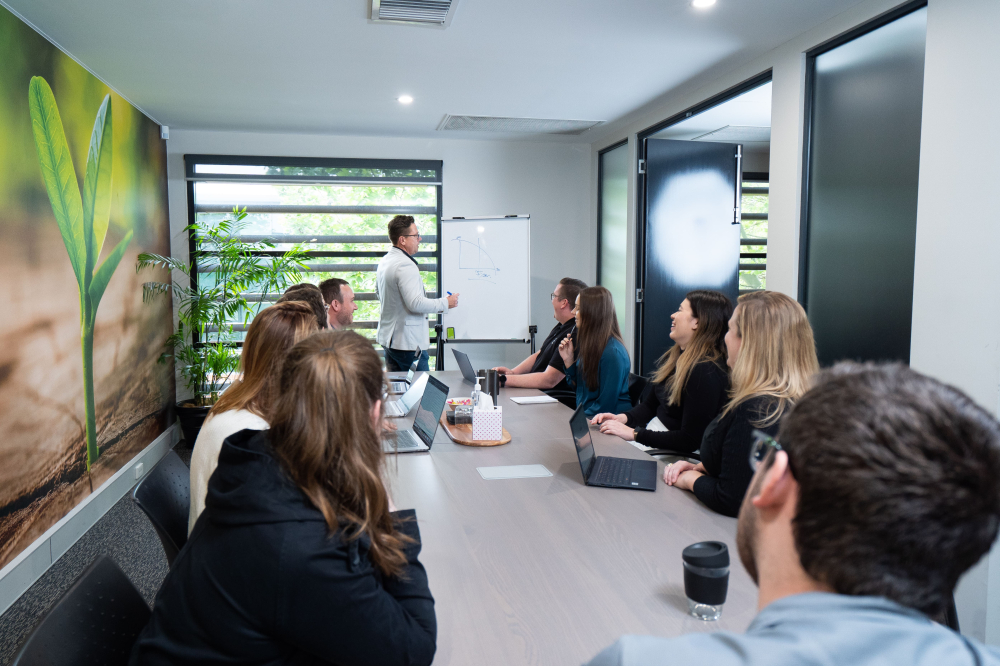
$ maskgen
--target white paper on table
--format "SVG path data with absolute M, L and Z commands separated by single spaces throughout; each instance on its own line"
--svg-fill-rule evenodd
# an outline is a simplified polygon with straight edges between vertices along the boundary
M 541 396 L 534 396 L 512 397 L 509 399 L 517 404 L 523 405 L 530 404 L 541 404 L 558 402 L 556 399 L 546 395 Z
M 533 464 L 531 465 L 497 466 L 483 467 L 476 468 L 483 479 L 490 480 L 524 478 L 533 478 L 550 477 L 554 475 L 543 465 L 539 464 Z

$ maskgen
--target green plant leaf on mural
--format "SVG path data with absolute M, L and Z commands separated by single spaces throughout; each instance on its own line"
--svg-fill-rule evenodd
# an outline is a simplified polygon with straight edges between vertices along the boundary
M 112 194 L 113 136 L 111 101 L 110 95 L 106 95 L 97 113 L 89 147 L 82 196 L 56 101 L 50 87 L 43 77 L 31 78 L 29 89 L 29 108 L 32 121 L 32 129 L 44 181 L 62 238 L 78 281 L 81 307 L 81 339 L 84 391 L 87 472 L 100 456 L 97 441 L 93 362 L 94 331 L 97 311 L 101 299 L 133 236 L 131 229 L 95 271 L 109 225 Z
M 43 77 L 32 77 L 29 88 L 29 107 L 32 120 L 32 129 L 40 164 L 42 175 L 69 258 L 82 292 L 86 263 L 86 246 L 84 232 L 83 207 L 76 174 L 65 135 L 60 114 L 50 87 Z
M 110 95 L 106 95 L 97 114 L 89 147 L 83 193 L 83 206 L 85 239 L 91 245 L 87 248 L 88 268 L 92 270 L 101 253 L 110 217 L 112 172 L 112 119 Z
M 129 230 L 123 238 L 100 266 L 94 275 L 89 290 L 91 300 L 94 304 L 93 310 L 95 317 L 97 307 L 112 276 L 118 266 L 133 235 L 133 231 Z

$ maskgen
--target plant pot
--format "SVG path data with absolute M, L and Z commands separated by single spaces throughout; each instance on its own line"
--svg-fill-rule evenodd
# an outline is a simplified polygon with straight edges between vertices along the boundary
M 199 432 L 212 406 L 199 406 L 192 404 L 192 401 L 188 400 L 176 403 L 176 412 L 181 425 L 183 436 L 189 448 L 193 448 Z

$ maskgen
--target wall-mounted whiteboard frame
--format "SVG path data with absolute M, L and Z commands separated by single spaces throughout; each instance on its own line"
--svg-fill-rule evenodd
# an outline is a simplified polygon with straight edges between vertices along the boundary
M 530 282 L 530 215 L 519 215 L 445 218 L 441 220 L 441 290 L 443 295 L 449 291 L 460 293 L 461 297 L 457 308 L 444 314 L 442 318 L 442 335 L 450 342 L 526 342 L 530 341 L 531 311 Z M 459 269 L 459 257 L 452 242 L 463 236 L 469 238 L 487 235 L 494 245 L 502 239 L 499 258 L 505 268 L 499 268 L 491 262 L 494 276 L 503 273 L 504 290 L 490 294 L 488 269 L 480 280 L 470 281 L 467 268 Z M 455 328 L 455 338 L 447 338 L 448 328 Z M 469 289 L 480 286 L 484 289 Z

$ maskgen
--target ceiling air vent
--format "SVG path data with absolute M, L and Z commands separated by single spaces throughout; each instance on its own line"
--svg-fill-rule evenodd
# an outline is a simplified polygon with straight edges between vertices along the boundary
M 578 135 L 595 126 L 600 125 L 603 121 L 545 119 L 457 115 L 446 115 L 437 129 L 447 131 L 470 131 L 503 133 L 546 134 Z
M 727 142 L 770 142 L 771 127 L 749 126 L 730 126 L 728 125 L 723 127 L 698 136 L 692 139 L 696 141 Z
M 375 21 L 426 24 L 444 26 L 448 20 L 450 11 L 457 0 L 372 0 L 370 18 Z

